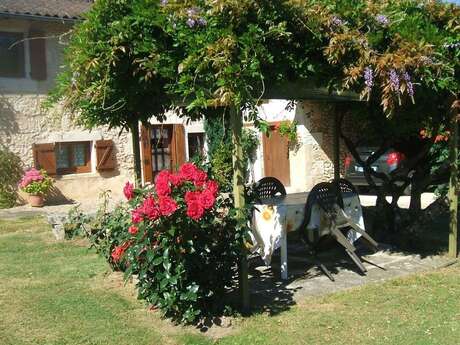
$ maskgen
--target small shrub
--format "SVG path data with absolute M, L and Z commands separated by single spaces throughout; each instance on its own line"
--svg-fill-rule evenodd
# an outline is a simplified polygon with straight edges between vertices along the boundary
M 246 228 L 237 224 L 231 199 L 217 193 L 218 185 L 214 180 L 210 180 L 205 172 L 191 163 L 185 163 L 178 174 L 163 171 L 157 176 L 154 188 L 135 189 L 128 183 L 123 191 L 129 200 L 126 207 L 120 207 L 108 216 L 105 229 L 110 229 L 110 243 L 106 244 L 105 249 L 117 243 L 112 252 L 110 260 L 114 263 L 126 268 L 126 276 L 138 275 L 137 286 L 139 297 L 162 310 L 165 315 L 179 322 L 194 322 L 201 317 L 225 311 L 225 290 L 232 286 L 235 272 L 240 255 Z M 131 216 L 127 219 L 125 212 L 129 209 Z
M 81 237 L 86 236 L 89 231 L 89 226 L 93 218 L 89 215 L 82 212 L 79 205 L 71 208 L 68 212 L 66 222 L 64 223 L 65 239 L 71 239 L 77 237 Z
M 17 193 L 18 183 L 23 173 L 22 163 L 19 157 L 12 152 L 7 148 L 0 145 L 0 208 L 7 208 L 15 206 L 17 198 Z

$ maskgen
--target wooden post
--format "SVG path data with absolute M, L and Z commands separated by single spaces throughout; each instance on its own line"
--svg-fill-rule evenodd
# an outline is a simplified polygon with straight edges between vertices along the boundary
M 137 120 L 134 120 L 130 125 L 130 129 L 132 137 L 132 145 L 134 160 L 134 166 L 135 186 L 138 187 L 141 185 L 142 178 L 141 171 L 141 166 L 140 145 L 139 128 L 139 124 Z
M 456 258 L 458 254 L 458 247 L 457 249 L 458 241 L 458 197 L 457 193 L 458 183 L 458 165 L 457 161 L 458 155 L 458 132 L 457 111 L 453 108 L 451 123 L 451 134 L 449 142 L 450 152 L 450 160 L 451 166 L 448 195 L 450 212 L 449 242 L 449 248 L 448 253 L 451 258 Z
M 242 138 L 243 118 L 240 110 L 233 106 L 230 110 L 230 117 L 232 133 L 232 141 L 234 146 L 233 159 L 233 190 L 235 206 L 239 210 L 243 209 L 245 205 L 244 188 L 244 168 L 242 143 L 241 142 Z M 250 305 L 248 269 L 248 264 L 246 250 L 244 249 L 240 262 L 240 289 L 242 296 L 242 304 L 244 312 L 248 312 Z
M 333 139 L 333 153 L 334 175 L 334 180 L 336 180 L 340 179 L 340 147 L 339 128 L 340 124 L 338 111 L 337 106 L 334 113 Z

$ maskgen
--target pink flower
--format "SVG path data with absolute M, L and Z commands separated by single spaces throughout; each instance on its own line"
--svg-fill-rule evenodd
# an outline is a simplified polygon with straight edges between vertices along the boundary
M 141 209 L 140 208 L 133 210 L 131 213 L 132 219 L 132 223 L 137 224 L 143 221 L 143 213 Z
M 137 227 L 133 225 L 129 227 L 128 232 L 132 235 L 136 235 L 138 232 L 138 227 Z
M 187 191 L 185 194 L 184 198 L 187 204 L 193 203 L 194 202 L 198 202 L 200 198 L 200 195 L 201 193 L 197 191 Z
M 161 214 L 160 211 L 159 207 L 154 198 L 150 195 L 144 200 L 142 207 L 142 211 L 145 216 L 149 219 L 151 220 L 155 220 L 159 218 Z
M 195 180 L 195 177 L 197 173 L 199 170 L 193 163 L 184 163 L 180 168 L 179 173 L 184 180 L 193 181 Z
M 168 216 L 174 213 L 177 209 L 177 204 L 172 198 L 168 197 L 160 197 L 159 200 L 159 207 L 161 215 L 166 216 Z
M 33 182 L 38 182 L 44 180 L 45 178 L 41 172 L 34 168 L 31 168 L 31 169 L 25 172 L 21 180 L 18 185 L 21 189 L 26 187 Z
M 123 193 L 127 200 L 131 200 L 134 196 L 134 185 L 132 183 L 128 182 L 127 181 L 123 189 Z
M 203 215 L 205 210 L 199 202 L 192 202 L 187 205 L 187 213 L 186 211 L 187 216 L 196 221 L 201 219 Z
M 169 179 L 172 185 L 177 187 L 178 186 L 183 183 L 183 179 L 181 175 L 179 174 L 170 174 Z
M 209 209 L 213 207 L 216 200 L 214 195 L 210 189 L 207 189 L 200 194 L 200 202 L 203 208 L 205 209 Z
M 165 170 L 162 170 L 157 176 L 155 180 L 155 189 L 158 196 L 169 196 L 171 192 L 171 189 L 169 185 L 170 175 L 171 175 L 169 171 Z
M 217 195 L 219 188 L 219 187 L 217 182 L 213 180 L 210 180 L 206 182 L 206 186 L 207 190 L 211 191 L 211 193 L 215 196 Z
M 196 187 L 203 187 L 205 184 L 207 180 L 207 175 L 204 171 L 197 169 L 197 170 L 194 176 L 193 175 L 193 180 Z

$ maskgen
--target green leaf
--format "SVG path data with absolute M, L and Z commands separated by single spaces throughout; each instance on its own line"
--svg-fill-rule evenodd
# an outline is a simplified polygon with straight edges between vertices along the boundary
M 156 266 L 160 265 L 163 261 L 163 257 L 160 256 L 153 260 L 152 264 L 155 266 Z

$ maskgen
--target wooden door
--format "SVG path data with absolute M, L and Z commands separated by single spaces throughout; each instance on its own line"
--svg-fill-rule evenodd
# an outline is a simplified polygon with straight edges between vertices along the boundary
M 185 131 L 183 125 L 152 125 L 148 126 L 142 126 L 141 130 L 141 134 L 143 162 L 143 170 L 144 182 L 154 182 L 155 176 L 162 170 L 174 171 L 185 162 Z
M 286 186 L 290 186 L 290 173 L 289 150 L 289 143 L 287 138 L 281 135 L 278 130 L 272 129 L 269 138 L 264 134 L 263 139 L 264 172 L 264 176 L 269 177 L 274 177 L 278 179 Z

